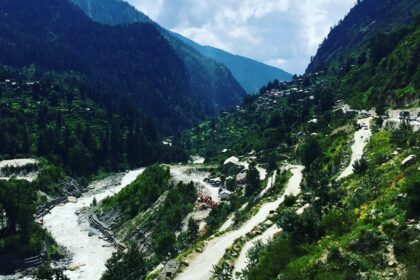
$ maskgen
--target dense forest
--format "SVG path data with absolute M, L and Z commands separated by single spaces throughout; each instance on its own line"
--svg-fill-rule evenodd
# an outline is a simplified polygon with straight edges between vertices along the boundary
M 50 236 L 33 218 L 36 208 L 58 197 L 62 197 L 65 183 L 71 181 L 69 175 L 81 182 L 80 189 L 84 189 L 89 179 L 109 173 L 147 165 L 157 162 L 187 161 L 188 157 L 181 149 L 162 144 L 152 121 L 142 112 L 125 99 L 107 95 L 95 89 L 82 76 L 70 71 L 62 74 L 41 71 L 34 65 L 19 69 L 3 66 L 0 71 L 0 159 L 7 159 L 31 157 L 41 158 L 39 165 L 23 167 L 37 172 L 37 179 L 31 183 L 21 180 L 1 181 L 0 196 L 0 245 L 1 273 L 13 272 L 14 264 L 23 258 L 31 257 L 43 252 L 46 257 L 52 259 L 61 255 Z M 3 176 L 18 174 L 23 170 L 9 167 L 1 170 Z
M 214 92 L 220 92 L 218 102 L 222 103 L 231 94 L 226 89 L 225 80 L 228 80 L 231 72 L 233 76 L 248 94 L 253 94 L 269 81 L 276 79 L 285 80 L 290 80 L 292 75 L 282 70 L 248 58 L 232 54 L 216 48 L 208 46 L 202 46 L 179 34 L 165 29 L 152 21 L 146 16 L 128 3 L 120 0 L 71 0 L 75 3 L 88 15 L 95 21 L 108 25 L 129 24 L 141 22 L 153 23 L 165 39 L 167 39 L 185 65 L 188 75 L 190 88 L 195 92 L 200 94 L 203 98 L 214 95 Z M 196 70 L 201 68 L 201 72 Z
M 0 89 L 0 128 L 0 153 L 3 158 L 14 158 L 34 155 L 46 158 L 50 161 L 65 168 L 68 174 L 76 176 L 89 176 L 101 171 L 122 170 L 131 167 L 147 165 L 157 161 L 182 161 L 187 159 L 182 152 L 159 143 L 158 134 L 151 120 L 127 101 L 104 94 L 92 88 L 88 82 L 79 75 L 71 72 L 64 74 L 57 74 L 53 72 L 42 74 L 34 65 L 18 71 L 5 66 L 0 73 L 1 84 Z
M 94 0 L 70 0 L 79 6 L 88 16 L 98 22 L 109 25 L 118 25 L 131 23 L 138 22 L 148 23 L 152 23 L 151 19 L 147 16 L 139 11 L 135 8 L 124 1 L 118 0 L 100 0 L 102 1 Z
M 159 131 L 163 133 L 171 133 L 182 127 L 190 126 L 206 117 L 237 104 L 245 94 L 243 90 L 227 70 L 223 68 L 213 72 L 214 75 L 200 76 L 201 80 L 195 78 L 194 82 L 201 85 L 206 84 L 208 90 L 200 91 L 190 85 L 190 77 L 185 64 L 178 56 L 172 47 L 152 24 L 142 23 L 120 26 L 106 26 L 92 21 L 78 7 L 66 0 L 36 1 L 17 1 L 3 1 L 0 7 L 0 33 L 3 39 L 0 45 L 0 63 L 20 68 L 34 63 L 42 69 L 60 72 L 73 70 L 84 75 L 98 91 L 105 92 L 112 96 L 121 96 L 129 99 L 131 103 L 142 109 L 154 121 L 159 121 Z M 202 65 L 196 65 L 194 72 L 200 73 Z

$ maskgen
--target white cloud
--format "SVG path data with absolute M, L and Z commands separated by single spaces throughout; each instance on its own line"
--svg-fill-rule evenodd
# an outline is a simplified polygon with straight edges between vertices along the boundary
M 294 73 L 302 73 L 308 64 L 310 56 L 315 54 L 317 48 L 327 34 L 331 26 L 338 22 L 349 10 L 353 6 L 354 0 L 302 0 L 298 1 L 288 0 L 169 0 L 127 0 L 166 28 L 173 30 L 202 44 L 221 48 L 234 53 L 250 57 L 284 69 Z
M 221 41 L 219 37 L 211 32 L 209 28 L 203 27 L 202 28 L 188 27 L 182 28 L 184 27 L 177 27 L 171 30 L 173 30 L 173 31 L 183 35 L 184 36 L 190 39 L 203 45 L 213 46 L 217 46 L 222 49 L 229 51 L 233 51 L 230 44 Z
M 124 0 L 130 3 L 138 9 L 147 15 L 151 18 L 154 19 L 158 18 L 159 15 L 163 7 L 164 1 L 165 0 Z
M 276 67 L 283 68 L 286 63 L 286 60 L 281 58 L 274 58 L 276 59 L 271 59 L 267 61 L 263 62 L 265 63 L 272 66 Z

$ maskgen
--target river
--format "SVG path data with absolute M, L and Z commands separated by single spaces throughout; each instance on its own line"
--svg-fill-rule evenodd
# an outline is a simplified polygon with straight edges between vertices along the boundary
M 77 203 L 68 203 L 58 206 L 51 210 L 51 213 L 44 217 L 44 226 L 51 234 L 58 244 L 66 248 L 72 256 L 72 264 L 82 266 L 74 271 L 66 270 L 65 273 L 70 279 L 80 279 L 93 280 L 100 279 L 102 274 L 106 270 L 105 265 L 106 262 L 116 250 L 111 244 L 101 239 L 97 235 L 89 236 L 90 227 L 87 221 L 79 223 L 79 216 L 75 213 L 85 207 L 90 206 L 95 197 L 98 203 L 109 196 L 116 194 L 132 182 L 142 173 L 144 169 L 127 172 L 122 179 L 119 185 L 110 186 L 98 191 L 85 193 L 82 197 L 77 200 Z

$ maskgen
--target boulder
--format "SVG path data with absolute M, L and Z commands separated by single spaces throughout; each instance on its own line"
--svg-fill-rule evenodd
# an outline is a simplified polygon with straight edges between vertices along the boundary
M 77 270 L 86 265 L 85 263 L 77 263 L 79 264 L 74 263 L 74 264 L 69 265 L 68 270 L 73 271 Z
M 402 167 L 406 167 L 415 163 L 417 158 L 416 157 L 415 155 L 411 155 L 409 156 L 402 161 L 401 164 Z
M 180 262 L 176 260 L 172 260 L 165 264 L 163 271 L 159 274 L 160 275 L 156 278 L 159 280 L 169 279 L 173 279 L 179 268 L 180 264 Z
M 73 196 L 69 196 L 68 198 L 68 202 L 73 203 L 77 203 L 77 198 Z

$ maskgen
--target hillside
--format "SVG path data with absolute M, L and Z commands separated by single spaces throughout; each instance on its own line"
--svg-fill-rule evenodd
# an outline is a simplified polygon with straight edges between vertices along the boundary
M 101 171 L 112 171 L 149 164 L 158 161 L 169 155 L 170 148 L 159 143 L 158 134 L 151 120 L 134 106 L 127 102 L 102 93 L 91 87 L 89 83 L 79 75 L 68 72 L 61 74 L 50 72 L 43 74 L 33 66 L 20 70 L 5 67 L 0 70 L 0 145 L 0 157 L 5 159 L 36 156 L 47 158 L 58 166 L 64 167 L 68 174 L 87 177 Z
M 346 64 L 340 72 L 336 85 L 337 93 L 354 105 L 359 108 L 369 108 L 373 106 L 381 110 L 390 106 L 400 107 L 407 106 L 415 106 L 419 104 L 420 96 L 419 92 L 420 88 L 420 20 L 417 23 L 394 32 L 386 34 L 379 33 L 369 42 L 370 46 L 369 49 L 370 55 L 368 59 L 360 61 L 350 65 Z
M 286 84 L 271 84 L 255 98 L 249 99 L 236 110 L 194 128 L 180 138 L 180 142 L 194 153 L 205 156 L 208 163 L 225 163 L 220 169 L 221 178 L 234 175 L 234 194 L 231 199 L 230 213 L 234 213 L 231 219 L 227 213 L 222 221 L 230 222 L 231 229 L 220 224 L 221 230 L 201 246 L 198 253 L 181 254 L 176 258 L 182 262 L 177 279 L 192 279 L 197 275 L 212 276 L 216 279 L 352 279 L 416 279 L 419 272 L 418 259 L 419 202 L 418 183 L 418 160 L 419 122 L 406 123 L 394 116 L 385 122 L 373 113 L 351 110 L 342 102 L 332 103 L 333 96 L 326 77 L 320 74 L 303 76 Z M 237 209 L 236 196 L 244 193 L 239 182 L 241 173 L 228 173 L 231 167 L 227 163 L 231 155 L 240 158 L 238 165 L 255 162 L 263 166 L 280 165 L 285 169 L 286 162 L 297 161 L 305 165 L 301 186 L 301 194 L 287 198 L 267 220 L 256 227 L 249 233 L 237 235 L 237 231 L 249 230 L 247 222 L 242 223 L 243 216 L 256 214 L 249 222 L 258 216 L 257 209 Z M 213 270 L 203 263 L 218 264 Z M 417 106 L 412 116 L 416 117 L 420 111 Z M 277 197 L 270 193 L 270 202 Z M 256 200 L 248 199 L 249 205 Z M 245 185 L 245 193 L 249 185 Z
M 72 72 L 59 73 L 51 72 L 44 73 L 33 65 L 22 69 L 7 67 L 0 67 L 0 208 L 1 214 L 0 241 L 0 274 L 11 273 L 18 268 L 25 267 L 22 263 L 23 258 L 34 258 L 38 260 L 60 259 L 66 253 L 59 248 L 45 228 L 41 228 L 42 218 L 38 207 L 45 205 L 53 205 L 57 201 L 67 201 L 67 196 L 78 196 L 85 188 L 89 179 L 116 171 L 150 164 L 157 161 L 182 161 L 187 159 L 181 150 L 160 144 L 157 132 L 151 120 L 136 108 L 123 100 L 105 94 L 94 89 L 86 79 Z M 65 189 L 78 190 L 69 192 Z
M 203 92 L 193 90 L 190 86 L 186 67 L 171 47 L 153 25 L 139 23 L 127 26 L 110 27 L 93 22 L 78 8 L 65 0 L 31 1 L 28 5 L 22 1 L 8 1 L 1 5 L 1 25 L 3 37 L 0 60 L 4 64 L 19 67 L 35 63 L 43 69 L 59 71 L 72 70 L 85 74 L 95 86 L 103 91 L 129 99 L 153 119 L 160 122 L 159 131 L 165 134 L 178 128 L 191 125 L 206 116 L 213 115 L 222 110 L 233 106 L 239 102 L 245 93 L 228 72 L 215 78 L 207 76 L 206 82 L 216 85 Z M 203 70 L 197 67 L 196 72 Z
M 363 0 L 353 7 L 346 17 L 342 20 L 333 28 L 319 48 L 316 54 L 313 58 L 307 69 L 307 73 L 319 71 L 338 64 L 344 64 L 349 57 L 355 58 L 363 52 L 367 50 L 369 42 L 376 34 L 394 32 L 401 28 L 414 23 L 416 16 L 420 11 L 420 5 L 417 1 L 405 0 L 388 0 L 384 1 L 378 0 Z
M 386 19 L 387 23 L 379 25 L 384 28 L 391 26 L 396 28 L 375 30 L 363 43 L 346 45 L 345 51 L 336 46 L 331 49 L 331 57 L 323 58 L 321 54 L 334 36 L 344 36 L 338 28 L 334 29 L 318 52 L 317 56 L 306 74 L 287 83 L 274 82 L 264 87 L 255 98 L 247 98 L 242 105 L 231 111 L 185 132 L 173 140 L 196 154 L 204 156 L 207 163 L 219 165 L 223 177 L 230 176 L 228 161 L 240 166 L 252 162 L 268 166 L 276 162 L 300 162 L 305 166 L 300 194 L 287 198 L 265 222 L 246 233 L 248 222 L 241 223 L 243 216 L 255 213 L 248 223 L 258 216 L 257 210 L 237 210 L 232 206 L 233 218 L 225 220 L 233 229 L 225 226 L 199 249 L 199 253 L 188 252 L 177 257 L 181 262 L 177 279 L 192 279 L 197 275 L 207 278 L 226 279 L 417 279 L 420 272 L 418 260 L 419 203 L 418 148 L 420 124 L 418 103 L 419 99 L 419 26 L 414 17 L 407 21 L 403 6 L 412 8 L 417 4 L 413 1 L 374 1 L 364 0 L 350 13 L 355 21 L 362 21 L 364 16 L 355 12 L 369 12 L 368 6 L 377 10 L 378 21 Z M 398 114 L 405 109 L 390 110 L 391 106 L 395 108 L 405 108 L 411 112 L 410 120 L 398 118 Z M 346 101 L 360 109 L 369 109 L 376 105 L 376 111 L 352 110 Z M 325 65 L 316 69 L 315 63 L 322 60 Z M 353 26 L 346 31 L 353 32 L 358 29 Z M 236 185 L 240 179 L 240 172 L 236 177 Z M 236 206 L 234 195 L 230 202 Z M 402 10 L 397 12 L 393 4 Z M 208 263 L 216 265 L 212 270 Z M 243 235 L 235 235 L 242 230 Z
M 182 36 L 159 27 L 159 29 L 164 37 L 168 39 L 186 65 L 190 76 L 193 77 L 196 72 L 197 64 L 209 71 L 209 75 L 216 75 L 213 73 L 223 73 L 223 67 L 214 63 L 214 61 L 225 65 L 247 93 L 251 94 L 256 92 L 268 82 L 275 79 L 282 80 L 290 80 L 292 75 L 282 70 L 245 57 L 234 55 L 219 49 L 207 46 L 202 46 Z M 130 23 L 150 21 L 145 15 L 124 1 L 118 0 L 109 0 L 105 1 L 93 0 L 71 0 L 77 4 L 94 20 L 102 23 L 112 25 L 124 23 Z M 197 78 L 189 83 L 196 87 L 201 78 Z M 110 21 L 109 19 L 115 17 L 118 12 L 118 20 Z M 202 90 L 206 88 L 200 88 L 197 90 Z M 136 15 L 133 11 L 137 11 Z M 209 59 L 204 59 L 202 56 Z

